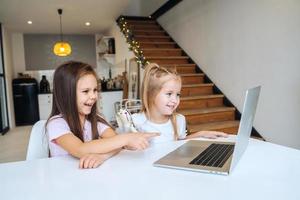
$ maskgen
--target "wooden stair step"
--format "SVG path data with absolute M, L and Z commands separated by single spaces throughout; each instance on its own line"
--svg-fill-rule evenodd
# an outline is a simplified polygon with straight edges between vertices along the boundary
M 174 42 L 139 42 L 139 44 L 142 49 L 145 48 L 176 48 L 176 43 Z
M 134 35 L 134 38 L 139 42 L 168 42 L 173 40 L 169 37 L 171 36 L 156 36 L 140 35 Z
M 161 27 L 159 25 L 155 24 L 148 24 L 150 25 L 146 24 L 147 25 L 142 24 L 144 25 L 129 25 L 129 29 L 133 30 L 131 31 L 140 30 L 161 30 Z
M 187 63 L 189 64 L 162 64 L 159 66 L 164 67 L 168 69 L 172 69 L 177 71 L 177 73 L 181 74 L 185 74 L 194 73 L 197 71 L 195 70 L 196 64 L 193 64 Z
M 171 56 L 173 57 L 169 56 L 157 56 L 153 57 L 149 57 L 149 59 L 160 59 L 164 60 L 177 59 L 179 60 L 184 59 L 189 59 L 189 57 L 187 56 Z
M 205 123 L 222 121 L 233 120 L 235 119 L 235 108 L 233 107 L 214 107 L 210 108 L 194 109 L 181 110 L 178 112 L 186 116 L 187 124 L 191 125 L 196 124 L 200 124 Z
M 179 48 L 144 48 L 143 51 L 183 51 Z M 190 65 L 194 65 L 196 64 L 192 64 Z
M 213 107 L 209 108 L 193 109 L 186 109 L 178 111 L 180 113 L 184 115 L 194 115 L 203 114 L 219 112 L 234 111 L 235 111 L 235 108 L 233 107 L 229 107 L 224 106 L 220 107 Z
M 204 76 L 206 76 L 202 73 L 192 73 L 190 74 L 180 74 L 182 80 L 182 84 L 184 85 L 189 84 L 199 84 L 204 82 Z
M 181 100 L 190 100 L 205 99 L 219 98 L 223 98 L 225 96 L 221 94 L 214 94 L 212 95 L 202 95 L 192 96 L 186 97 L 182 97 Z
M 214 94 L 210 95 L 199 95 L 195 96 L 181 97 L 180 99 L 181 101 L 179 105 L 178 110 L 189 109 L 210 108 L 208 107 L 219 107 L 224 106 L 223 103 L 223 101 L 224 95 Z
M 146 57 L 146 59 L 150 61 L 151 62 L 152 62 L 156 63 L 160 65 L 161 64 L 185 64 L 189 63 L 189 57 L 187 56 L 172 56 L 164 57 L 158 56 L 160 57 Z
M 129 20 L 127 19 L 125 20 L 128 24 L 133 25 L 143 25 L 152 24 L 156 24 L 158 23 L 154 20 Z
M 141 35 L 135 35 L 135 38 L 155 38 L 153 39 L 158 38 L 170 38 L 170 36 L 155 36 Z
M 188 84 L 182 85 L 182 88 L 192 88 L 201 87 L 205 87 L 208 86 L 206 87 L 213 86 L 215 85 L 212 83 L 203 83 L 201 84 Z M 199 75 L 204 75 L 202 74 L 201 74 Z
M 177 48 L 144 48 L 142 51 L 144 55 L 144 56 L 148 57 L 155 56 L 181 56 L 182 54 L 182 50 Z
M 182 97 L 186 96 L 199 95 L 212 94 L 213 92 L 213 88 L 214 84 L 212 83 L 205 83 L 201 84 L 188 84 L 182 85 L 181 95 Z
M 192 133 L 199 131 L 220 131 L 231 134 L 237 134 L 239 125 L 239 121 L 235 120 L 229 120 L 231 121 L 227 121 L 215 122 L 207 123 L 195 125 L 190 125 L 188 126 L 188 130 L 191 134 Z
M 152 36 L 156 35 L 163 36 L 168 35 L 165 31 L 161 30 L 133 30 L 133 32 L 134 36 L 139 35 L 147 35 L 151 36 L 154 35 Z

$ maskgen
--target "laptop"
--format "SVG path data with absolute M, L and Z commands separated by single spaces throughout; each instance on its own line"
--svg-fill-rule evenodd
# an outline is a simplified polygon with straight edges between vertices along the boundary
M 154 163 L 153 165 L 157 167 L 162 167 L 195 171 L 202 172 L 212 173 L 217 174 L 229 175 L 237 164 L 247 147 L 249 140 L 252 128 L 252 126 L 260 92 L 260 86 L 247 90 L 242 114 L 237 135 L 235 142 L 219 142 L 211 140 L 207 141 L 195 140 L 191 140 L 187 142 L 173 151 L 163 157 Z

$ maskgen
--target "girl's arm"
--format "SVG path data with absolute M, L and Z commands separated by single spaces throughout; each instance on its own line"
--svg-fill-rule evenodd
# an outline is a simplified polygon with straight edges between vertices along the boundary
M 225 132 L 211 131 L 198 131 L 198 132 L 188 135 L 187 135 L 185 139 L 190 139 L 200 137 L 206 138 L 215 139 L 219 137 L 228 137 L 228 134 L 224 133 Z
M 110 152 L 102 154 L 87 154 L 80 158 L 79 164 L 79 168 L 84 169 L 91 168 L 95 168 L 99 166 L 105 161 L 111 157 L 117 154 L 121 151 L 121 148 L 120 148 Z M 107 128 L 100 137 L 101 138 L 108 138 L 113 137 L 117 135 L 111 128 Z
M 122 149 L 118 149 L 116 150 L 115 150 L 105 154 L 88 154 L 80 158 L 79 164 L 79 168 L 84 169 L 91 168 L 95 168 L 102 164 L 105 161 L 111 157 L 117 154 Z
M 224 133 L 225 132 L 211 131 L 198 131 L 198 132 L 191 134 L 185 136 L 185 138 L 179 138 L 182 139 L 189 139 L 201 137 L 206 138 L 215 139 L 219 137 L 228 137 L 228 134 Z M 178 115 L 178 117 L 180 117 L 178 121 L 178 125 L 179 125 L 181 131 L 181 135 L 184 135 L 186 131 L 186 121 L 184 116 L 182 115 Z
M 108 138 L 113 137 L 117 135 L 115 131 L 111 128 L 108 128 L 104 130 L 104 131 L 100 137 L 101 138 Z
M 157 135 L 153 133 L 146 134 L 134 133 L 115 135 L 112 137 L 104 137 L 112 134 L 113 130 L 109 128 L 104 131 L 102 139 L 98 139 L 87 142 L 82 142 L 81 140 L 71 133 L 69 134 L 65 134 L 57 138 L 56 139 L 56 143 L 69 153 L 75 157 L 80 158 L 87 154 L 98 153 L 107 153 L 121 148 L 125 146 L 133 147 L 131 148 L 139 150 L 146 149 L 149 145 L 148 139 Z

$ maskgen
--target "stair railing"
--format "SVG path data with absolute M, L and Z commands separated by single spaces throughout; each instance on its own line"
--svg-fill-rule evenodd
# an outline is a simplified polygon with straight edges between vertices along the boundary
M 136 59 L 136 62 L 140 64 L 143 69 L 149 62 L 145 57 L 142 50 L 140 49 L 140 45 L 138 41 L 135 40 L 133 33 L 124 17 L 121 16 L 117 21 L 118 26 L 120 27 L 121 31 L 124 35 L 126 39 L 126 42 L 130 45 L 129 50 L 133 51 L 134 54 Z

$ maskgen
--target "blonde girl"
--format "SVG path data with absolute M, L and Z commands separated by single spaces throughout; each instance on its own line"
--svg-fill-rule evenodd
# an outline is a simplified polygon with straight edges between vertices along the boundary
M 141 91 L 142 99 L 142 112 L 132 115 L 134 125 L 135 125 L 140 132 L 157 132 L 161 135 L 151 140 L 155 143 L 158 143 L 168 141 L 182 139 L 188 139 L 196 137 L 216 138 L 217 137 L 225 137 L 228 135 L 222 132 L 208 131 L 200 131 L 194 134 L 186 135 L 186 121 L 184 116 L 175 112 L 180 102 L 181 80 L 180 76 L 173 70 L 168 70 L 156 64 L 149 64 L 145 69 Z
M 46 124 L 46 132 L 49 139 L 50 157 L 58 156 L 71 155 L 80 159 L 79 168 L 93 168 L 97 167 L 107 159 L 120 151 L 123 146 L 129 149 L 134 149 L 141 150 L 147 148 L 149 144 L 148 139 L 156 134 L 143 134 L 133 133 L 117 135 L 107 122 L 97 113 L 98 85 L 96 73 L 90 65 L 80 62 L 72 61 L 63 64 L 55 70 L 53 84 L 53 102 L 51 114 Z

